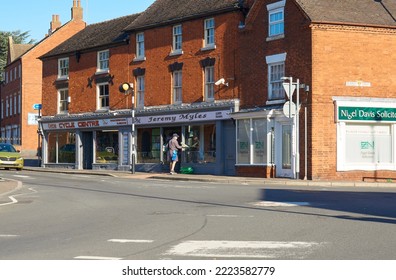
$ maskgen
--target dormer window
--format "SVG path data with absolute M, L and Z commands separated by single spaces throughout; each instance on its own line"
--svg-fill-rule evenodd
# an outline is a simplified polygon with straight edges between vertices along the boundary
M 97 72 L 107 72 L 109 69 L 109 50 L 103 50 L 105 51 L 100 51 L 98 52 L 97 61 Z
M 67 79 L 69 74 L 69 58 L 62 58 L 58 60 L 58 79 Z

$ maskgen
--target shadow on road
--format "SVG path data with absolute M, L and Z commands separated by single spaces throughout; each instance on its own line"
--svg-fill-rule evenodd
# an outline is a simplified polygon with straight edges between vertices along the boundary
M 307 207 L 331 210 L 366 215 L 361 217 L 344 215 L 334 216 L 334 217 L 342 219 L 367 221 L 396 224 L 396 193 L 388 192 L 370 192 L 348 191 L 322 191 L 302 190 L 280 189 L 263 189 L 261 199 L 267 201 L 290 203 L 302 202 L 309 203 Z

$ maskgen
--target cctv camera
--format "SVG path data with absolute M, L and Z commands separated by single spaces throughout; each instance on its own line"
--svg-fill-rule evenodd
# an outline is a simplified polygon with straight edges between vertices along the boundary
M 220 85 L 222 84 L 228 86 L 228 83 L 226 83 L 224 78 L 222 78 L 216 82 L 215 81 L 215 85 L 219 86 Z

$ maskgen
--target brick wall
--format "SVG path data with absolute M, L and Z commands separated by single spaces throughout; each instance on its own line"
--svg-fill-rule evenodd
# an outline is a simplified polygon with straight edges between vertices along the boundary
M 311 176 L 315 179 L 325 178 L 338 179 L 360 179 L 371 176 L 382 177 L 396 177 L 396 172 L 384 171 L 360 171 L 336 172 L 336 125 L 334 121 L 334 106 L 332 96 L 396 98 L 396 81 L 393 77 L 396 70 L 396 54 L 393 47 L 396 43 L 396 31 L 378 28 L 318 25 L 313 27 L 313 58 L 312 107 L 312 120 L 309 128 L 312 132 L 311 140 L 312 144 L 311 165 Z M 371 87 L 346 87 L 346 81 L 360 81 L 371 82 Z

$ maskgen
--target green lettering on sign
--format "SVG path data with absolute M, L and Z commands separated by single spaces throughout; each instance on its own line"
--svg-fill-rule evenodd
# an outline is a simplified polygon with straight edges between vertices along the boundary
M 360 107 L 341 107 L 341 105 L 338 109 L 338 119 L 348 121 L 379 121 L 396 122 L 396 108 L 382 108 Z

